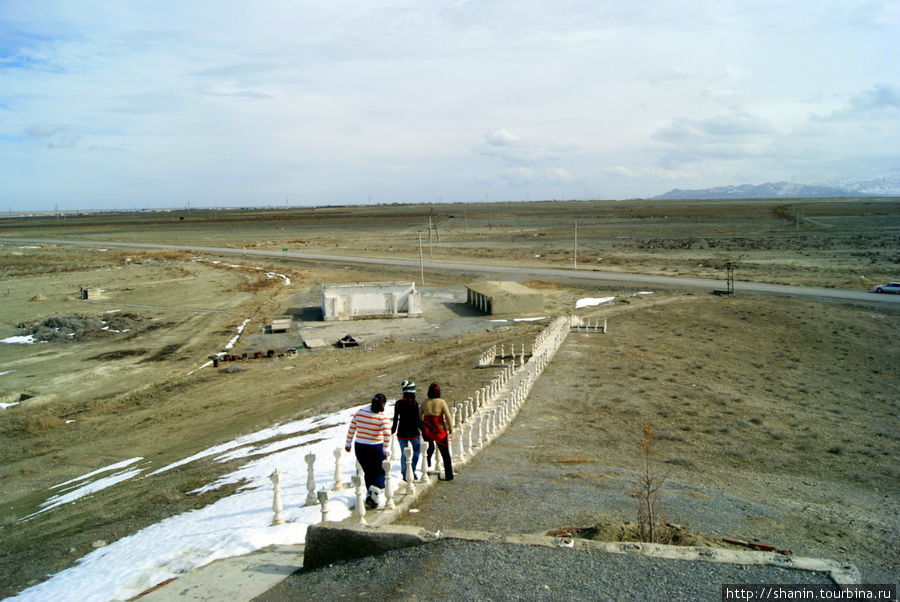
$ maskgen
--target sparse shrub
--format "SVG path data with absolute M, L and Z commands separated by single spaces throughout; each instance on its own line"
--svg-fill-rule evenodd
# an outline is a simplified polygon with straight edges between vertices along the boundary
M 172 261 L 184 261 L 189 259 L 191 255 L 188 252 L 175 250 L 160 250 L 158 251 L 151 251 L 142 253 L 140 257 L 148 260 L 165 261 L 165 260 Z
M 256 278 L 240 284 L 238 290 L 245 292 L 258 293 L 279 284 L 279 282 L 272 278 L 267 277 L 265 274 L 258 274 Z
M 42 413 L 29 416 L 24 418 L 22 422 L 22 428 L 26 433 L 34 435 L 41 434 L 53 429 L 57 428 L 63 424 L 63 420 L 60 418 L 51 414 Z
M 573 457 L 569 458 L 561 458 L 556 460 L 556 462 L 564 464 L 573 464 L 594 463 L 597 461 L 595 458 L 577 457 Z
M 645 542 L 654 543 L 659 541 L 659 537 L 664 530 L 665 524 L 659 502 L 659 492 L 665 481 L 666 476 L 657 474 L 652 462 L 654 441 L 654 434 L 652 426 L 649 422 L 643 425 L 642 429 L 643 433 L 640 443 L 640 452 L 641 470 L 636 479 L 634 495 L 638 501 L 638 524 L 641 540 Z

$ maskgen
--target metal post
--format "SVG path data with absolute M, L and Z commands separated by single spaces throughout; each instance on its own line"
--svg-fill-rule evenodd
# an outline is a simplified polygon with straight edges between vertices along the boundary
M 421 286 L 425 287 L 424 276 L 423 252 L 422 250 L 422 239 L 420 231 L 418 236 L 419 242 L 420 267 L 420 274 Z
M 577 236 L 578 232 L 577 225 L 577 219 L 575 219 L 574 226 L 574 248 L 573 265 L 573 269 L 577 269 Z

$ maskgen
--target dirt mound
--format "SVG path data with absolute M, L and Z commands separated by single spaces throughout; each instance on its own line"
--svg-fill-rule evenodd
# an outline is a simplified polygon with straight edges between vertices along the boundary
M 33 336 L 36 342 L 60 342 L 83 341 L 95 339 L 131 330 L 143 319 L 134 314 L 117 314 L 112 317 L 105 315 L 101 317 L 96 317 L 81 315 L 55 316 L 47 318 L 40 322 L 19 324 L 20 334 Z
M 149 352 L 145 349 L 126 349 L 122 350 L 99 354 L 89 358 L 91 360 L 104 361 L 108 361 L 144 355 L 145 355 Z
M 37 294 L 29 299 L 29 301 L 34 302 L 46 301 L 47 299 L 46 297 L 40 294 Z
M 632 522 L 624 521 L 620 522 L 612 521 L 607 521 L 588 526 L 571 526 L 549 531 L 545 534 L 551 536 L 575 538 L 606 542 L 642 542 L 639 524 Z M 657 543 L 680 546 L 717 547 L 722 548 L 741 548 L 742 546 L 724 541 L 722 538 L 688 530 L 682 526 L 674 524 L 666 524 L 662 531 L 657 539 Z

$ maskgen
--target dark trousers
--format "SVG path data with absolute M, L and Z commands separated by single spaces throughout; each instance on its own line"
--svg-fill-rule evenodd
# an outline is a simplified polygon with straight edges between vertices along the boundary
M 373 485 L 380 488 L 384 488 L 385 484 L 385 475 L 382 464 L 384 458 L 383 453 L 383 446 L 380 444 L 364 444 L 357 442 L 355 444 L 355 455 L 364 472 L 365 485 L 367 490 Z
M 445 472 L 445 479 L 452 479 L 453 477 L 452 461 L 449 446 L 449 440 L 445 437 L 442 442 L 428 441 L 427 458 L 428 466 L 431 466 L 435 445 L 436 445 L 441 455 L 443 461 Z

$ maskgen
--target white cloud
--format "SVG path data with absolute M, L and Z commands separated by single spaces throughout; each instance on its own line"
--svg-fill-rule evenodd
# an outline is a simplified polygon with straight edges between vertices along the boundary
M 680 143 L 691 140 L 701 141 L 705 139 L 745 137 L 773 133 L 773 128 L 762 119 L 745 113 L 733 112 L 734 113 L 721 114 L 701 119 L 677 118 L 667 127 L 661 129 L 653 136 L 660 141 Z
M 604 169 L 605 173 L 610 175 L 619 177 L 630 178 L 637 177 L 638 173 L 633 170 L 633 169 L 626 166 L 619 165 L 615 166 L 611 166 Z
M 690 70 L 676 67 L 671 69 L 656 71 L 641 76 L 652 84 L 657 85 L 669 82 L 674 82 L 689 81 L 694 79 L 698 76 Z
M 844 105 L 824 115 L 813 114 L 812 119 L 820 121 L 847 121 L 863 119 L 880 119 L 884 115 L 895 121 L 900 120 L 900 88 L 883 84 L 876 84 L 870 88 L 851 96 Z
M 26 135 L 37 138 L 51 137 L 61 132 L 64 129 L 58 126 L 34 125 L 26 128 L 25 131 Z
M 661 181 L 665 181 L 688 180 L 697 176 L 695 171 L 679 169 L 668 169 L 652 166 L 636 166 L 630 167 L 622 165 L 617 165 L 605 168 L 604 172 L 609 175 L 617 178 L 630 179 L 641 179 Z
M 559 183 L 569 182 L 575 179 L 573 177 L 566 169 L 560 168 L 548 168 L 545 172 L 548 181 Z
M 49 141 L 47 147 L 51 149 L 68 148 L 73 148 L 79 139 L 79 136 L 73 135 L 64 135 L 55 137 Z
M 484 137 L 486 142 L 491 146 L 511 146 L 516 144 L 520 141 L 520 137 L 507 129 L 498 129 L 486 133 Z
M 500 177 L 510 186 L 522 186 L 534 183 L 537 175 L 534 169 L 523 167 L 519 167 L 517 168 L 509 169 L 502 173 Z

